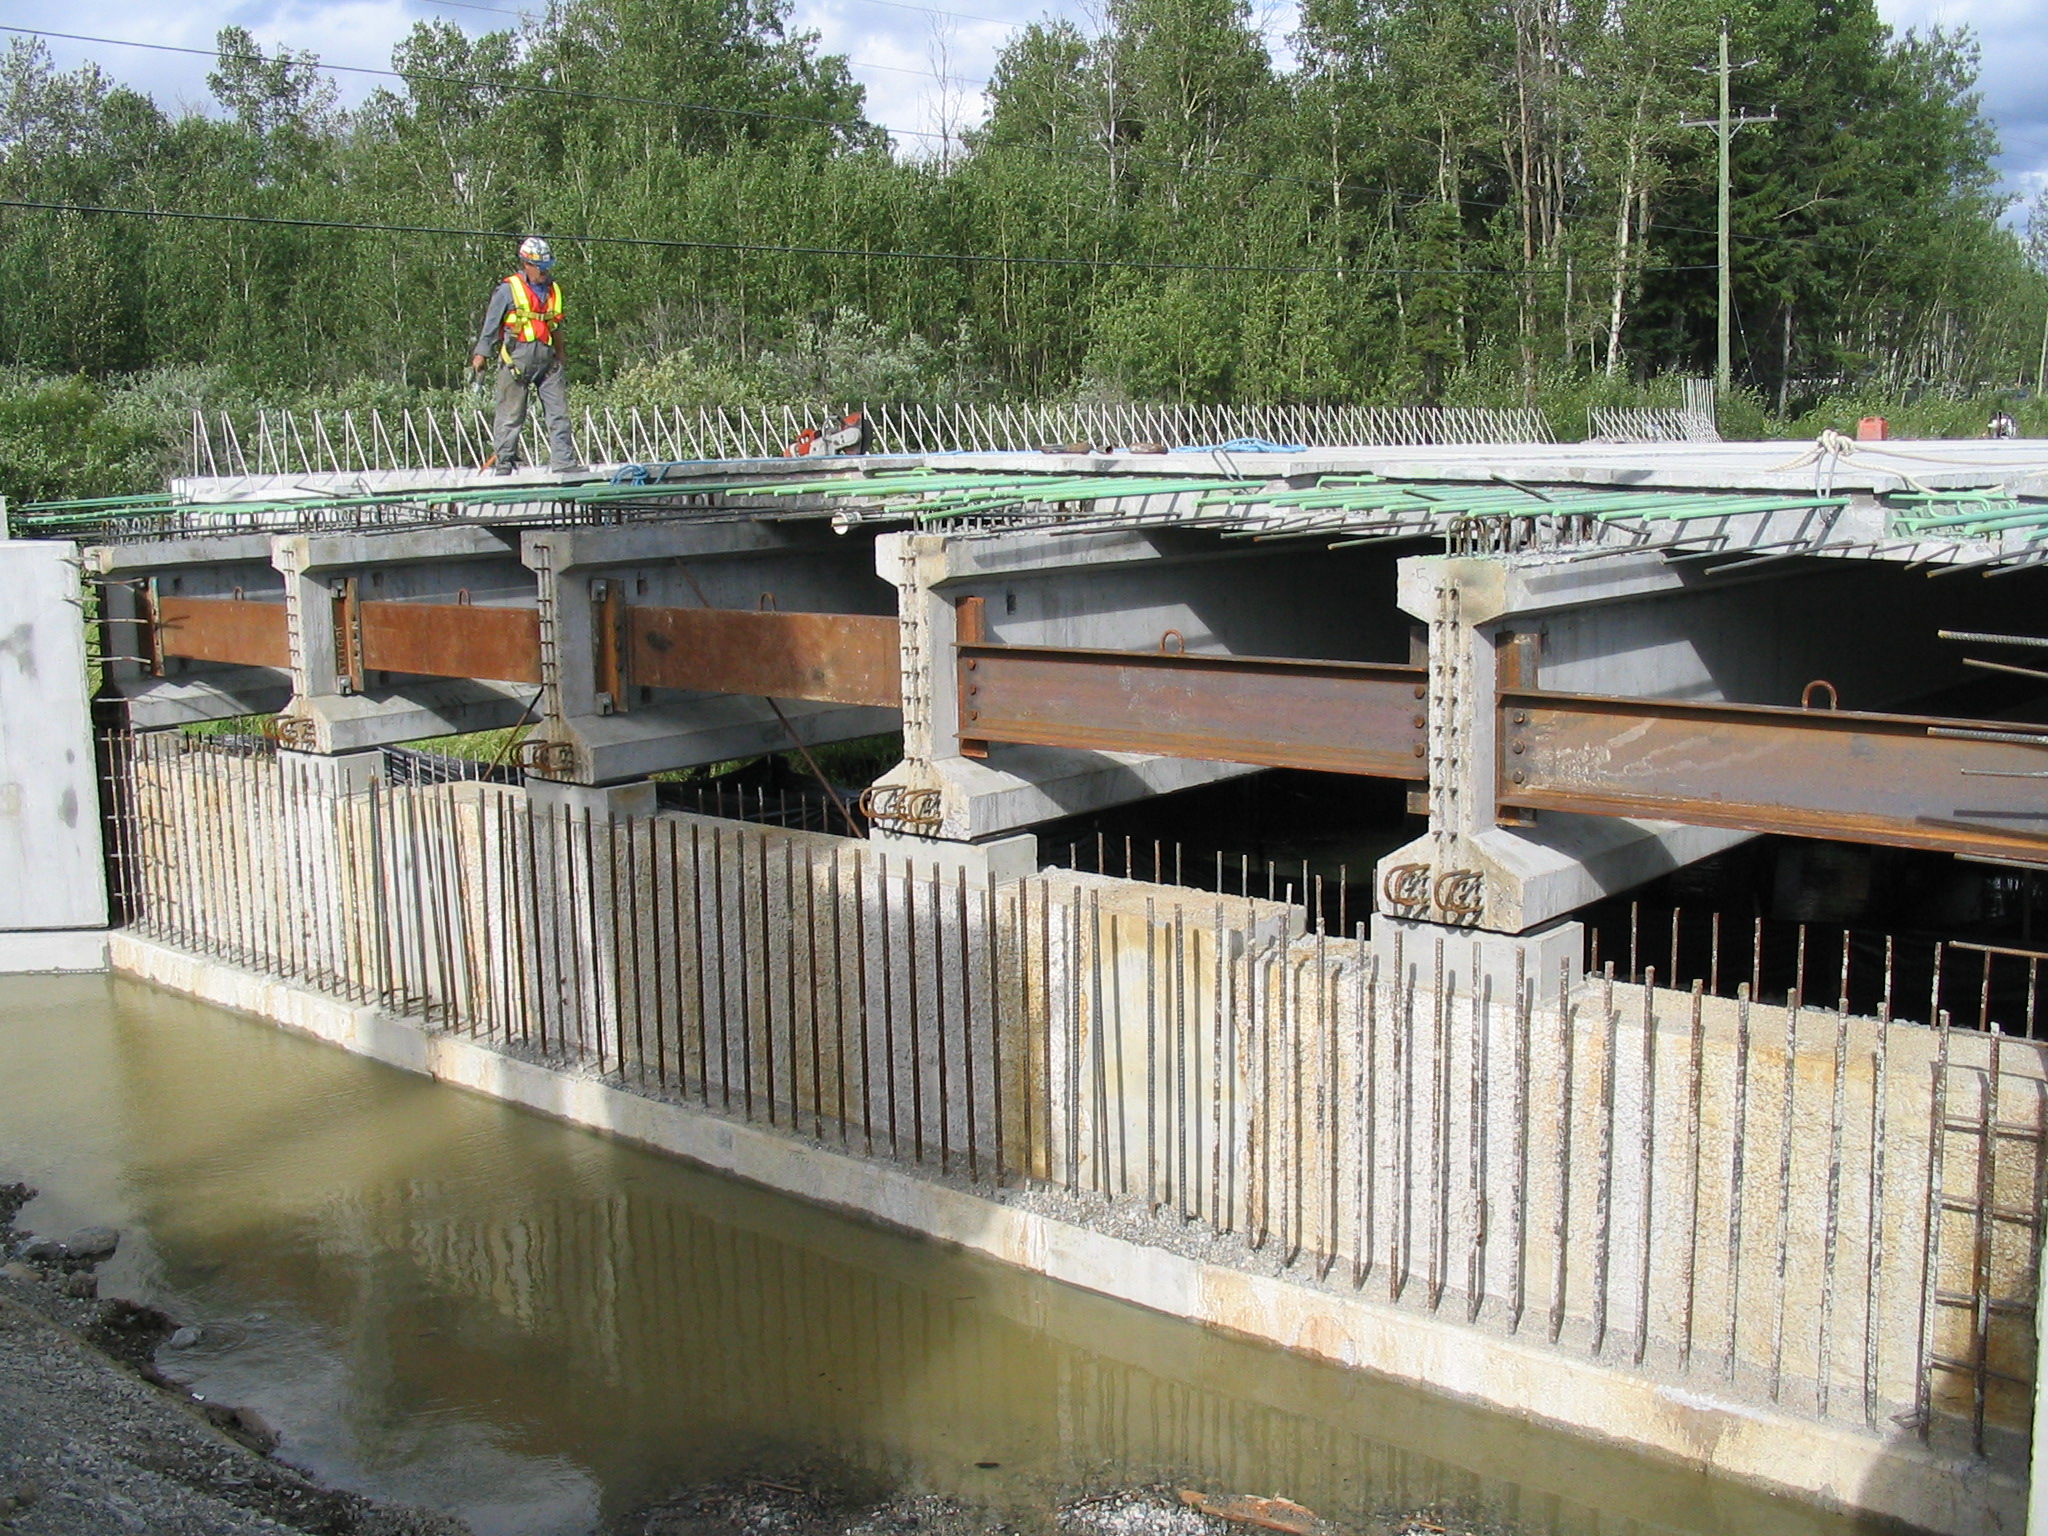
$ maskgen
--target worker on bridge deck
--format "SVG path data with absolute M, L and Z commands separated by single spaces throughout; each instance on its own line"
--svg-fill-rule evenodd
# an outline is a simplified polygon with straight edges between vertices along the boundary
M 549 442 L 550 468 L 559 474 L 583 471 L 572 440 L 566 381 L 566 358 L 562 340 L 563 300 L 561 284 L 552 277 L 553 257 L 547 240 L 536 236 L 525 239 L 518 249 L 518 270 L 500 282 L 490 301 L 472 357 L 472 374 L 480 375 L 493 351 L 500 361 L 495 390 L 493 470 L 508 476 L 519 462 L 522 434 L 533 394 L 539 396 Z

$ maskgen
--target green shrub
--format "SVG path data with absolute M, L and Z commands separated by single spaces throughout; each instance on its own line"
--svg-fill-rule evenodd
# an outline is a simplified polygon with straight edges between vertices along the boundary
M 163 412 L 130 408 L 117 393 L 83 376 L 56 379 L 20 379 L 0 384 L 0 492 L 10 503 L 119 495 L 160 489 L 170 468 L 168 418 Z

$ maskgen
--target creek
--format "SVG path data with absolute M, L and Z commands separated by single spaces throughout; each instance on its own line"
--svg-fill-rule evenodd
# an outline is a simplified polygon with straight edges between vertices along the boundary
M 0 1180 L 24 1179 L 42 1192 L 20 1220 L 43 1233 L 99 1222 L 123 1229 L 121 1252 L 101 1270 L 104 1293 L 143 1299 L 200 1328 L 200 1344 L 158 1359 L 210 1399 L 254 1407 L 285 1435 L 281 1455 L 338 1486 L 458 1513 L 483 1536 L 576 1536 L 685 1486 L 734 1477 L 806 1476 L 819 1467 L 944 1494 L 1030 1526 L 1074 1494 L 1153 1482 L 1291 1497 L 1352 1530 L 1429 1508 L 1520 1533 L 1686 1532 L 1707 1536 L 1845 1536 L 1857 1523 L 1422 1392 L 1141 1310 L 799 1202 L 358 1058 L 236 1015 L 116 978 L 0 978 Z

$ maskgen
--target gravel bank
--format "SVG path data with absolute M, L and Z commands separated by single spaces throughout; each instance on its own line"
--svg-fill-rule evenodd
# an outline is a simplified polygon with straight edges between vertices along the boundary
M 119 1235 L 96 1228 L 64 1240 L 16 1231 L 13 1219 L 33 1193 L 19 1184 L 0 1188 L 0 1366 L 0 1530 L 11 1536 L 359 1536 L 469 1536 L 463 1522 L 326 1488 L 270 1455 L 277 1435 L 253 1413 L 198 1400 L 158 1374 L 150 1360 L 177 1325 L 160 1311 L 98 1296 L 94 1265 L 111 1254 Z
M 1188 1492 L 1165 1486 L 1131 1486 L 1098 1493 L 1048 1497 L 1043 1508 L 999 1516 L 938 1495 L 901 1493 L 877 1498 L 837 1487 L 832 1477 L 808 1477 L 800 1473 L 787 1480 L 739 1479 L 704 1485 L 644 1509 L 611 1527 L 617 1536 L 1273 1536 L 1516 1536 L 1510 1529 L 1437 1508 L 1385 1515 L 1358 1526 L 1325 1521 L 1302 1509 L 1299 1523 L 1284 1516 L 1297 1505 L 1247 1511 L 1257 1518 L 1222 1518 L 1190 1508 Z

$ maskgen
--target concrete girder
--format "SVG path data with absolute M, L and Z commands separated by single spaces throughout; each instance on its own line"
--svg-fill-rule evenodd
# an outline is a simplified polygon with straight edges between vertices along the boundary
M 1391 913 L 1498 932 L 1526 933 L 1599 899 L 1633 887 L 1747 839 L 1747 830 L 1557 810 L 1505 812 L 1499 696 L 1537 688 L 1615 697 L 1796 706 L 1809 683 L 1823 678 L 1859 709 L 1898 707 L 1937 693 L 1959 681 L 1958 660 L 1935 639 L 1955 592 L 1887 565 L 1839 562 L 1768 565 L 1723 577 L 1647 553 L 1581 563 L 1493 557 L 1426 557 L 1402 562 L 1400 606 L 1429 624 L 1430 832 L 1382 859 L 1377 872 L 1382 907 Z M 2010 588 L 1994 597 L 2001 605 L 2021 600 Z
M 895 730 L 898 711 L 878 703 L 743 695 L 637 684 L 621 647 L 632 609 L 714 610 L 729 614 L 893 616 L 895 595 L 874 576 L 873 556 L 866 536 L 841 537 L 821 523 L 738 520 L 661 522 L 530 531 L 522 539 L 522 557 L 538 582 L 543 683 L 532 763 L 545 778 L 594 785 L 790 748 L 793 736 L 807 747 Z
M 159 624 L 161 605 L 194 602 L 223 605 L 209 612 L 231 614 L 228 603 L 262 604 L 263 612 L 249 616 L 286 623 L 282 579 L 270 560 L 270 538 L 261 534 L 234 534 L 96 546 L 82 552 L 83 567 L 98 588 L 102 679 L 98 704 L 134 730 L 155 730 L 219 719 L 276 712 L 291 700 L 292 678 L 288 662 L 259 666 L 189 655 L 178 624 Z
M 510 536 L 480 525 L 379 533 L 280 535 L 272 540 L 272 560 L 284 580 L 291 617 L 293 699 L 279 719 L 280 737 L 301 752 L 338 753 L 517 724 L 534 704 L 533 682 L 413 673 L 381 668 L 375 646 L 365 647 L 364 611 L 420 612 L 444 606 L 481 613 L 531 613 L 535 603 L 533 583 Z
M 1254 763 L 1029 744 L 978 746 L 955 659 L 961 642 L 1150 653 L 1174 645 L 1191 653 L 1370 662 L 1406 654 L 1409 620 L 1394 607 L 1394 554 L 1386 547 L 1341 552 L 1219 539 L 1213 532 L 1156 526 L 1104 532 L 1013 531 L 967 537 L 936 533 L 892 533 L 876 541 L 877 569 L 897 586 L 904 642 L 904 761 L 879 780 L 869 805 L 888 831 L 956 842 L 986 840 L 1043 822 L 1259 771 Z M 969 630 L 963 637 L 960 615 L 971 598 Z

